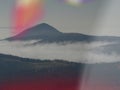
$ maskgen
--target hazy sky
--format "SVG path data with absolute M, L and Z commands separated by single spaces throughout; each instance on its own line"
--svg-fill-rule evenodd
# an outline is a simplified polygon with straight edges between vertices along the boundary
M 44 22 L 49 24 L 53 26 L 59 30 L 59 31 L 66 32 L 77 32 L 86 34 L 105 35 L 116 35 L 120 36 L 120 4 L 120 0 L 93 0 L 92 2 L 84 4 L 82 4 L 79 6 L 72 6 L 66 3 L 59 2 L 57 2 L 61 0 L 45 0 L 45 16 L 43 20 L 36 23 L 40 23 Z M 11 15 L 13 8 L 15 0 L 0 0 L 0 38 L 4 38 L 5 37 L 10 36 L 11 29 L 9 28 L 3 28 L 6 27 L 10 27 L 11 21 Z

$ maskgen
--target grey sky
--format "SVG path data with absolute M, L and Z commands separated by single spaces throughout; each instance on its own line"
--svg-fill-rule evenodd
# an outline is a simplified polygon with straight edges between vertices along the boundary
M 87 34 L 104 35 L 116 35 L 120 36 L 120 10 L 119 12 L 120 4 L 119 6 L 120 0 L 92 0 L 94 1 L 86 4 L 83 4 L 78 7 L 72 6 L 65 3 L 61 3 L 56 0 L 45 0 L 45 13 L 46 13 L 44 18 L 43 21 L 36 23 L 40 23 L 44 22 L 49 24 L 55 27 L 59 30 L 63 32 L 77 32 Z M 2 28 L 3 27 L 9 27 L 11 23 L 11 12 L 13 8 L 15 0 L 0 0 L 0 38 L 4 38 L 5 37 L 10 36 L 10 29 Z

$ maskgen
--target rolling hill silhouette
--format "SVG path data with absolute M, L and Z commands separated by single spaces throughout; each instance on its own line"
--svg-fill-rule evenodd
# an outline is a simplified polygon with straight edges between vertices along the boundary
M 80 76 L 79 72 L 80 73 L 82 74 L 84 65 L 71 62 L 64 61 L 60 60 L 52 60 L 54 61 L 46 60 L 39 60 L 24 58 L 19 57 L 10 55 L 0 54 L 0 90 L 76 90 Z
M 46 60 L 39 60 L 24 58 L 19 57 L 10 55 L 0 54 L 0 90 L 21 90 L 21 89 L 25 90 L 30 88 L 30 90 L 38 90 L 42 89 L 53 90 L 61 90 L 61 86 L 62 88 L 62 90 L 77 90 L 76 88 L 81 85 L 79 82 L 83 83 L 83 80 L 89 80 L 89 78 L 93 78 L 91 82 L 100 82 L 104 84 L 111 85 L 113 85 L 113 83 L 116 83 L 116 85 L 120 85 L 120 80 L 119 75 L 120 77 L 119 67 L 120 63 L 111 63 L 87 64 L 70 62 L 59 60 L 52 60 L 54 61 Z M 110 89 L 113 90 L 115 89 Z M 13 89 L 14 88 L 16 89 Z

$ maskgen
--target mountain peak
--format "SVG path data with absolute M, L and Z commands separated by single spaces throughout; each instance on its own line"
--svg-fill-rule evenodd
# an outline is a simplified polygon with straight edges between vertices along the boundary
M 52 26 L 46 23 L 42 23 L 37 25 L 38 26 L 45 26 L 52 27 Z
M 36 25 L 31 28 L 42 28 L 40 27 L 44 28 L 49 27 L 54 28 L 52 26 L 46 23 L 43 23 Z
M 34 40 L 41 38 L 41 39 L 44 38 L 49 38 L 54 36 L 58 36 L 62 34 L 63 33 L 57 30 L 57 29 L 46 23 L 43 23 L 36 25 L 30 28 L 25 30 L 19 34 L 10 38 L 7 39 L 10 40 L 33 40 L 36 39 Z
M 61 33 L 61 32 L 57 30 L 57 29 L 46 23 L 42 23 L 40 24 L 39 24 L 33 27 L 26 30 L 24 30 L 29 32 L 29 30 L 33 30 L 34 28 L 34 32 L 37 31 L 39 31 L 41 34 L 41 31 L 47 32 L 46 31 L 50 32 L 54 33 L 52 32 L 57 33 Z

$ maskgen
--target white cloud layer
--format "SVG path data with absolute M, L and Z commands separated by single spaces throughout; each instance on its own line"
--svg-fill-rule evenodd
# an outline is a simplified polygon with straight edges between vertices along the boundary
M 36 41 L 23 42 L 19 41 L 12 42 L 6 41 L 0 41 L 0 53 L 13 55 L 22 57 L 38 59 L 48 59 L 52 60 L 55 59 L 59 59 L 71 61 L 76 62 L 89 63 L 93 63 L 114 62 L 120 61 L 120 56 L 117 54 L 111 54 L 99 53 L 99 50 L 97 54 L 95 51 L 94 53 L 94 49 L 99 47 L 102 46 L 110 44 L 111 43 L 106 42 L 102 42 L 86 43 L 78 43 L 62 45 L 53 43 L 51 44 L 40 44 L 32 46 L 28 45 L 27 47 L 27 44 L 31 44 Z

